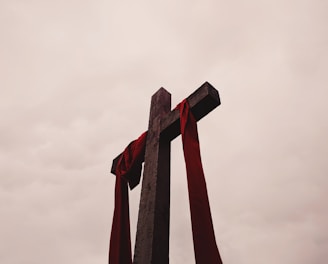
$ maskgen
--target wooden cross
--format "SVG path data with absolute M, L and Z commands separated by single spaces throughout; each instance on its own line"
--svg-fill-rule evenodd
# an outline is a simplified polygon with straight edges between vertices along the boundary
M 149 264 L 153 263 L 160 264 L 169 263 L 169 236 L 170 202 L 170 142 L 180 134 L 180 115 L 177 109 L 171 111 L 171 94 L 162 87 L 152 96 L 148 131 L 145 154 L 145 159 L 143 177 L 139 210 L 136 239 L 133 264 Z M 198 89 L 187 98 L 189 104 L 192 112 L 197 121 L 206 115 L 215 108 L 220 105 L 220 100 L 218 92 L 212 85 L 206 82 Z M 111 171 L 115 175 L 115 170 L 120 155 L 112 161 L 113 163 Z M 139 182 L 134 182 L 129 184 L 132 190 Z

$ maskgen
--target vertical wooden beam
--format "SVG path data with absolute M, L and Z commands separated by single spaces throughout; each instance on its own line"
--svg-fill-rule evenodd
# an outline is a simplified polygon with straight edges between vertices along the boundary
M 171 95 L 163 87 L 152 96 L 150 112 L 149 125 L 146 146 L 144 170 L 139 210 L 134 258 L 134 264 L 165 264 L 169 263 L 169 231 L 170 197 L 170 140 L 164 137 L 160 137 L 161 129 L 160 123 L 162 118 L 171 111 Z

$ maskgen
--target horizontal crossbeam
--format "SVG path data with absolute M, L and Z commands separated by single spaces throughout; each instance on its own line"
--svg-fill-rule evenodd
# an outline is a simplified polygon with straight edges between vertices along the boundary
M 218 92 L 210 83 L 206 82 L 186 99 L 189 104 L 192 112 L 197 121 L 202 118 L 218 106 L 220 105 L 220 98 Z M 163 118 L 160 125 L 161 137 L 165 137 L 167 139 L 172 140 L 180 135 L 180 115 L 178 109 L 174 109 Z M 122 153 L 114 159 L 112 164 L 111 173 L 115 174 L 116 165 Z M 131 190 L 134 186 L 130 186 Z

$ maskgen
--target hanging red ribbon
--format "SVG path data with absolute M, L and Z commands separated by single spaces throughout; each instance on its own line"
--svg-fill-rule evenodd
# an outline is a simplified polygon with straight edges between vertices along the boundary
M 109 264 L 132 264 L 131 244 L 130 231 L 129 208 L 128 186 L 128 182 L 139 182 L 141 174 L 142 164 L 144 160 L 147 132 L 145 132 L 136 140 L 132 142 L 127 146 L 119 160 L 115 172 L 116 176 L 115 193 L 115 204 L 110 241 L 109 256 Z
M 177 106 L 180 111 L 180 124 L 187 174 L 189 196 L 195 256 L 196 264 L 220 264 L 222 263 L 216 243 L 209 204 L 205 179 L 201 161 L 197 127 L 197 123 L 191 111 L 186 99 Z M 119 160 L 116 170 L 115 199 L 115 205 L 110 242 L 109 259 L 109 264 L 132 264 L 129 212 L 128 187 L 128 181 L 139 182 L 141 171 L 141 166 L 144 159 L 147 131 L 136 140 L 130 143 Z
M 180 126 L 182 138 L 185 161 L 186 165 L 188 186 L 191 217 L 194 248 L 196 263 L 199 264 L 220 264 L 222 263 L 216 242 L 215 237 L 209 203 L 205 179 L 201 160 L 199 143 L 197 127 L 197 123 L 191 111 L 187 100 L 185 100 L 176 107 L 180 110 Z

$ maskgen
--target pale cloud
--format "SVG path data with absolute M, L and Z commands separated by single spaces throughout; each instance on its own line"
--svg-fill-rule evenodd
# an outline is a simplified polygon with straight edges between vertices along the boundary
M 224 263 L 283 263 L 307 263 L 322 264 L 328 257 L 326 224 L 328 220 L 327 199 L 327 167 L 328 144 L 326 138 L 328 127 L 326 99 L 327 95 L 327 4 L 322 1 L 233 1 L 227 2 L 206 0 L 200 3 L 189 1 L 155 3 L 148 1 L 114 3 L 113 1 L 59 1 L 51 2 L 35 0 L 31 1 L 1 1 L 0 6 L 0 111 L 1 120 L 0 129 L 0 262 L 13 264 L 24 263 L 106 263 L 113 208 L 114 176 L 109 173 L 112 159 L 131 141 L 147 129 L 150 96 L 162 86 L 172 93 L 173 107 L 207 80 L 220 91 L 222 105 L 199 122 L 202 157 L 206 176 L 216 236 Z M 172 192 L 170 258 L 172 263 L 190 263 L 194 261 L 186 179 L 181 147 L 181 139 L 177 138 L 172 145 Z M 132 236 L 134 240 L 140 190 L 140 186 L 131 193 Z

